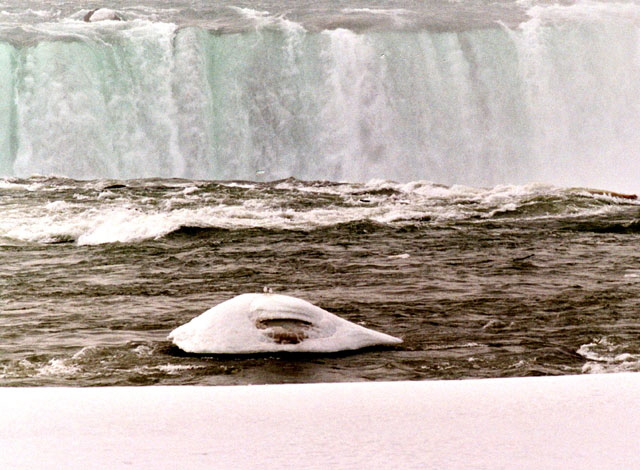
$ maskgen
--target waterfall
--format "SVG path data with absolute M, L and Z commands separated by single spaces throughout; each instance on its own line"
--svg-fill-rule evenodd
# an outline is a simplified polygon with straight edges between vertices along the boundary
M 242 32 L 224 33 L 138 20 L 115 26 L 63 25 L 22 43 L 0 42 L 0 176 L 51 174 L 80 178 L 185 177 L 207 179 L 275 179 L 288 177 L 358 181 L 380 178 L 404 181 L 422 179 L 441 183 L 481 186 L 538 181 L 567 186 L 579 185 L 631 191 L 639 189 L 640 162 L 640 9 L 632 5 L 602 6 L 596 11 L 577 5 L 531 8 L 529 20 L 512 29 L 503 25 L 460 31 L 386 31 L 356 32 L 338 29 L 311 32 L 287 20 Z

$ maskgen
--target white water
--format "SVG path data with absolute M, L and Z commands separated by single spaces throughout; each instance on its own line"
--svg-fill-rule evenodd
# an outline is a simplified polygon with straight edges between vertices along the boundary
M 640 353 L 635 350 L 629 350 L 629 345 L 623 341 L 617 341 L 613 338 L 605 337 L 593 339 L 593 342 L 582 345 L 576 352 L 587 360 L 582 369 L 584 373 L 636 372 L 640 371 Z M 637 272 L 632 271 L 630 274 L 637 276 Z M 624 275 L 628 278 L 629 273 Z
M 48 243 L 76 241 L 80 245 L 93 245 L 118 242 L 133 243 L 162 237 L 182 227 L 214 227 L 226 229 L 266 229 L 311 230 L 346 223 L 366 220 L 400 226 L 428 219 L 437 224 L 460 220 L 486 219 L 512 213 L 528 207 L 529 211 L 516 216 L 531 220 L 538 218 L 600 217 L 640 203 L 633 201 L 623 200 L 604 194 L 591 194 L 580 189 L 563 189 L 539 184 L 498 186 L 486 190 L 463 186 L 446 187 L 425 182 L 414 182 L 403 184 L 381 181 L 372 181 L 366 184 L 314 185 L 286 181 L 273 185 L 273 194 L 255 184 L 241 185 L 247 194 L 237 199 L 229 199 L 223 189 L 211 192 L 206 183 L 163 181 L 174 186 L 156 197 L 136 193 L 142 186 L 135 186 L 121 191 L 104 189 L 101 182 L 75 183 L 65 189 L 64 180 L 54 180 L 50 183 L 33 181 L 14 182 L 0 179 L 0 188 L 3 192 L 3 207 L 0 222 L 0 238 L 41 243 Z M 541 200 L 556 200 L 555 206 L 535 209 Z M 332 204 L 310 203 L 326 197 L 332 198 Z M 297 197 L 308 201 L 298 207 L 290 205 Z M 232 189 L 240 185 L 230 183 L 220 187 Z M 41 199 L 34 203 L 31 196 Z
M 31 25 L 22 33 L 33 40 L 0 43 L 0 175 L 54 174 L 80 178 L 182 177 L 208 179 L 275 179 L 289 177 L 358 181 L 381 178 L 403 181 L 423 179 L 440 183 L 480 186 L 538 181 L 563 186 L 591 186 L 633 192 L 640 190 L 637 180 L 640 135 L 640 7 L 630 4 L 581 3 L 569 6 L 531 7 L 528 20 L 515 27 L 500 26 L 460 31 L 386 31 L 357 33 L 343 28 L 311 33 L 298 23 L 247 8 L 232 10 L 253 24 L 253 31 L 217 35 L 197 27 L 177 28 L 174 24 L 141 20 L 87 24 L 73 20 Z

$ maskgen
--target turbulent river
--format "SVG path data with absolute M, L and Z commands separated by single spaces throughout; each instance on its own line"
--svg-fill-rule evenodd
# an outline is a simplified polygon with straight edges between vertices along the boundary
M 640 370 L 640 203 L 630 195 L 640 193 L 640 5 L 634 2 L 509 0 L 241 1 L 120 0 L 108 3 L 112 20 L 84 21 L 98 4 L 76 0 L 0 1 L 0 385 L 237 384 L 516 376 Z M 328 355 L 195 356 L 183 353 L 166 339 L 170 331 L 215 305 L 238 295 L 265 289 L 305 299 L 352 322 L 405 339 L 399 346 Z
M 0 182 L 0 312 L 0 384 L 5 385 L 225 384 L 487 377 L 640 370 L 640 330 L 637 301 L 640 291 L 640 205 L 637 201 L 577 188 L 570 189 L 538 184 L 483 189 L 418 182 L 402 184 L 375 180 L 366 184 L 285 180 L 271 183 L 176 180 L 80 181 L 56 178 L 6 179 Z M 245 292 L 261 292 L 265 285 L 280 293 L 301 297 L 350 321 L 405 339 L 401 346 L 334 355 L 189 356 L 181 352 L 166 339 L 170 331 L 218 303 Z

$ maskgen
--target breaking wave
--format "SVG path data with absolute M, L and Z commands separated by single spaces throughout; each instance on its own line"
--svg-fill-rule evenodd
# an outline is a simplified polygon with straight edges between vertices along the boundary
M 0 239 L 42 243 L 75 243 L 79 245 L 91 245 L 107 243 L 134 243 L 171 236 L 222 236 L 230 230 L 276 230 L 310 231 L 362 223 L 374 224 L 369 229 L 388 227 L 395 228 L 425 224 L 480 223 L 491 221 L 505 223 L 521 220 L 561 221 L 564 229 L 580 231 L 601 231 L 615 233 L 635 233 L 635 222 L 627 221 L 630 213 L 638 213 L 639 202 L 616 194 L 582 189 L 570 189 L 538 184 L 487 188 L 477 188 L 457 185 L 449 187 L 427 182 L 396 183 L 388 181 L 372 181 L 366 184 L 307 182 L 292 179 L 270 183 L 230 182 L 203 182 L 179 180 L 132 180 L 123 182 L 93 181 L 88 182 L 41 178 L 0 180 L 3 216 L 0 222 Z

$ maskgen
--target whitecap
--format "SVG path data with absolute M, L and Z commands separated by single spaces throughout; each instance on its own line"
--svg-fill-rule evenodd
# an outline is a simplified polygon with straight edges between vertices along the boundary
M 406 253 L 401 253 L 403 254 L 391 255 L 386 258 L 391 259 L 406 259 L 410 258 L 410 254 Z
M 80 368 L 78 366 L 71 364 L 70 365 L 66 359 L 55 358 L 50 360 L 47 364 L 39 368 L 37 375 L 40 376 L 72 376 L 80 372 Z
M 253 22 L 258 29 L 272 27 L 277 27 L 290 33 L 301 33 L 305 32 L 305 28 L 301 24 L 287 19 L 282 15 L 273 15 L 268 11 L 255 10 L 251 8 L 232 6 L 227 7 L 232 10 L 244 18 Z
M 613 339 L 608 337 L 603 337 L 581 346 L 576 352 L 588 361 L 582 367 L 582 373 L 602 373 L 621 372 L 640 371 L 640 354 L 629 352 L 625 343 L 619 343 Z

